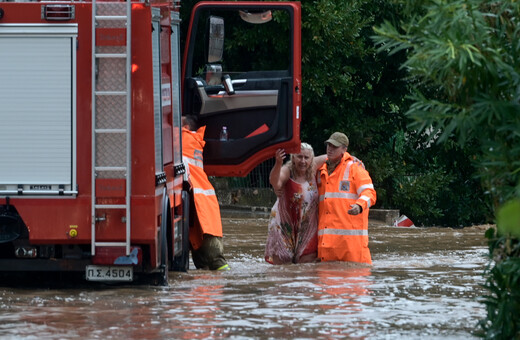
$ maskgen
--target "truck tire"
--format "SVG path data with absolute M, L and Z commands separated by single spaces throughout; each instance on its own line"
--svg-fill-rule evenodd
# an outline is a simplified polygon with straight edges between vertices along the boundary
M 171 225 L 171 219 L 170 208 L 168 198 L 166 194 L 166 187 L 163 193 L 162 216 L 161 220 L 160 241 L 160 258 L 159 271 L 153 274 L 156 285 L 163 286 L 168 286 L 169 261 L 168 260 L 168 230 Z
M 174 257 L 171 268 L 174 271 L 183 272 L 187 272 L 189 268 L 189 246 L 190 248 L 189 239 L 189 232 L 190 198 L 190 194 L 186 191 L 182 191 L 183 209 L 182 235 L 182 250 L 180 255 Z

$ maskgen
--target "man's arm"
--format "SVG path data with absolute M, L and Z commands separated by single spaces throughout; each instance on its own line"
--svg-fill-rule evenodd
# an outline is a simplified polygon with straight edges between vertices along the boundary
M 316 169 L 318 169 L 325 163 L 327 159 L 327 155 L 325 154 L 317 156 L 314 157 L 314 163 L 316 167 Z
M 355 172 L 353 175 L 354 182 L 357 192 L 358 198 L 349 211 L 349 214 L 356 215 L 369 208 L 376 203 L 377 196 L 370 176 L 368 172 L 360 165 L 355 166 Z

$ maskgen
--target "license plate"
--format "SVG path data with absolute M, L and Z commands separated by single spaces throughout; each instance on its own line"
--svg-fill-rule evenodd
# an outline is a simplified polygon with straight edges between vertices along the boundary
M 129 266 L 107 266 L 87 265 L 86 268 L 86 280 L 91 281 L 133 281 L 133 267 Z

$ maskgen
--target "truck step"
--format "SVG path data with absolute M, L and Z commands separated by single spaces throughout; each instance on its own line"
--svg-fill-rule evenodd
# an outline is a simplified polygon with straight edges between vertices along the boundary
M 126 205 L 122 204 L 96 204 L 95 207 L 97 209 L 126 209 L 127 207 Z
M 126 171 L 127 169 L 126 167 L 122 166 L 96 166 L 95 168 L 96 172 L 99 171 Z
M 121 58 L 123 59 L 127 57 L 127 54 L 125 53 L 95 53 L 95 57 L 98 58 Z
M 125 129 L 95 129 L 95 133 L 112 133 L 119 134 L 123 133 L 123 134 L 127 132 L 127 130 Z
M 128 245 L 124 242 L 95 242 L 95 246 L 113 247 L 121 247 L 121 246 L 125 247 Z
M 97 20 L 117 20 L 126 21 L 128 17 L 126 16 L 111 15 L 111 16 L 100 15 L 96 15 L 95 18 Z
M 96 91 L 95 94 L 98 95 L 117 95 L 126 96 L 127 94 L 127 92 L 125 91 Z

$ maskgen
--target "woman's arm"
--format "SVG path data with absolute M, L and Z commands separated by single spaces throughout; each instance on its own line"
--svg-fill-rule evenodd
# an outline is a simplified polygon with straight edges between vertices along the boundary
M 289 178 L 290 174 L 290 171 L 288 167 L 283 165 L 283 160 L 285 157 L 285 151 L 282 149 L 278 149 L 275 154 L 275 164 L 272 169 L 270 173 L 269 179 L 272 186 L 275 192 L 281 190 Z

